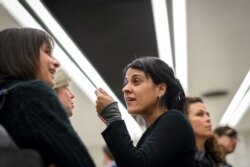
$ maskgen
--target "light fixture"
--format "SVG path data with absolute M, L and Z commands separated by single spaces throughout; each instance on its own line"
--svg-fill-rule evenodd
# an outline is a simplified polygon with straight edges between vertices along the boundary
M 187 35 L 186 28 L 187 30 L 186 19 L 186 0 L 180 0 L 172 1 L 173 5 L 173 16 L 172 20 L 173 20 L 174 36 L 173 43 L 174 47 L 171 47 L 171 43 L 169 25 L 169 19 L 166 0 L 151 0 L 153 14 L 156 34 L 159 57 L 175 70 L 176 77 L 179 79 L 186 93 L 188 88 L 187 75 Z M 171 48 L 174 48 L 175 55 L 171 55 L 173 53 Z M 173 56 L 175 57 L 173 61 Z
M 185 92 L 188 93 L 188 79 L 187 56 L 187 33 L 186 4 L 186 0 L 174 0 L 172 1 L 173 5 L 173 16 L 174 34 L 174 38 L 175 58 L 175 70 L 177 78 L 179 79 Z
M 46 26 L 51 33 L 55 39 L 55 44 L 54 55 L 61 63 L 63 68 L 66 72 L 70 74 L 72 79 L 76 84 L 94 104 L 96 98 L 94 92 L 97 87 L 101 87 L 105 90 L 118 102 L 121 113 L 124 120 L 126 124 L 131 137 L 134 140 L 138 140 L 142 133 L 142 131 L 140 127 L 131 115 L 129 115 L 126 109 L 108 86 L 101 77 L 96 71 L 89 61 L 86 59 L 84 55 L 80 50 L 69 37 L 62 28 L 43 5 L 40 0 L 27 0 L 25 1 L 33 11 Z M 39 29 L 43 29 L 41 26 L 30 14 L 22 5 L 19 1 L 13 0 L 0 0 L 3 5 L 21 25 L 21 26 L 38 28 Z
M 245 113 L 247 112 L 250 105 L 250 70 L 249 70 L 241 85 L 236 93 L 227 109 L 222 118 L 220 122 L 220 125 L 228 125 L 233 127 L 237 126 L 237 125 Z
M 166 62 L 172 69 L 173 67 L 173 60 L 171 48 L 170 39 L 168 19 L 167 8 L 166 0 L 151 0 L 152 9 L 156 34 L 157 43 L 159 58 Z

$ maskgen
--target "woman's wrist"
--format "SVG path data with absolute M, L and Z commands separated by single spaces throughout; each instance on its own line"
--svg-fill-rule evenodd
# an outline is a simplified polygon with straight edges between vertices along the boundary
M 118 103 L 116 102 L 112 102 L 112 103 L 105 107 L 99 114 L 99 115 L 107 126 L 111 124 L 112 122 L 123 119 L 121 118 L 121 114 L 118 107 Z

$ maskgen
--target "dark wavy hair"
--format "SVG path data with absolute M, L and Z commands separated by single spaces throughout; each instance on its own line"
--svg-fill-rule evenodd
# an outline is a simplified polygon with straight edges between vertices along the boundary
M 123 77 L 125 77 L 126 73 L 129 68 L 141 70 L 145 72 L 146 76 L 150 76 L 155 84 L 157 85 L 163 83 L 167 84 L 167 90 L 161 99 L 160 103 L 161 105 L 165 105 L 168 109 L 178 109 L 182 111 L 183 111 L 185 103 L 185 93 L 182 87 L 182 86 L 177 78 L 175 78 L 174 71 L 165 62 L 160 59 L 156 57 L 142 57 L 134 60 L 124 68 L 123 73 Z
M 8 28 L 0 31 L 0 83 L 10 78 L 29 79 L 36 79 L 39 67 L 40 48 L 45 42 L 49 47 L 53 48 L 54 44 L 53 40 L 51 36 L 45 32 L 41 30 L 32 28 Z
M 221 163 L 223 162 L 221 148 L 222 150 L 222 147 L 218 145 L 216 138 L 213 136 L 211 137 L 210 138 L 206 140 L 205 145 L 205 149 L 210 156 L 211 154 L 211 156 L 215 161 L 217 163 Z

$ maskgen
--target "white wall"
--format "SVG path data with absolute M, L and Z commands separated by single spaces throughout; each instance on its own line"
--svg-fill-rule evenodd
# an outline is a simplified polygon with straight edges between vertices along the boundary
M 75 95 L 76 96 L 73 100 L 75 105 L 74 112 L 73 116 L 70 119 L 72 123 L 73 126 L 77 132 L 87 148 L 93 159 L 94 160 L 97 167 L 102 167 L 102 148 L 105 143 L 102 137 L 101 133 L 106 127 L 106 125 L 101 121 L 97 115 L 97 112 L 96 112 L 94 103 L 90 101 L 74 83 L 70 83 L 70 89 Z

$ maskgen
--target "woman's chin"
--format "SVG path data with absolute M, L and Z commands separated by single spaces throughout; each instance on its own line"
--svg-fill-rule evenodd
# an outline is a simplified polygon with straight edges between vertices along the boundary
M 129 109 L 128 108 L 128 113 L 132 115 L 138 115 L 137 111 Z

